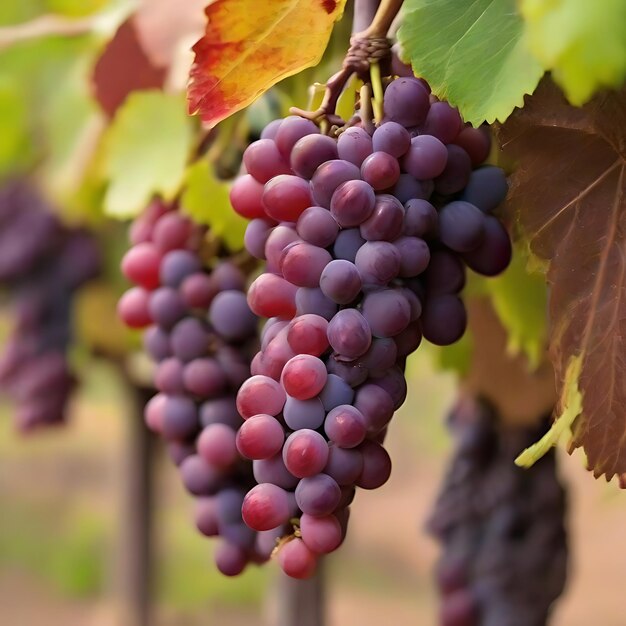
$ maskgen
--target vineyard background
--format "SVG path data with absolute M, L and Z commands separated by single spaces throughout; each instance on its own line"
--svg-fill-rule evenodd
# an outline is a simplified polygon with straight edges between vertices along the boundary
M 20 440 L 10 426 L 10 408 L 3 404 L 0 436 L 0 604 L 7 623 L 34 626 L 76 624 L 83 626 L 110 626 L 119 607 L 120 589 L 116 587 L 116 569 L 124 562 L 120 547 L 125 531 L 121 503 L 124 483 L 129 411 L 133 408 L 113 370 L 105 365 L 89 366 L 89 374 L 72 410 L 72 428 Z M 453 376 L 434 371 L 426 355 L 413 362 L 408 401 L 399 412 L 388 440 L 395 467 L 390 481 L 376 495 L 376 503 L 365 497 L 355 501 L 354 525 L 342 550 L 327 560 L 329 626 L 350 623 L 372 626 L 382 623 L 430 625 L 437 600 L 430 573 L 438 550 L 422 530 L 444 469 L 445 453 L 451 444 L 441 422 L 454 388 Z M 215 569 L 210 558 L 211 545 L 195 531 L 190 522 L 191 500 L 180 488 L 176 472 L 158 451 L 156 524 L 157 622 L 159 626 L 215 624 L 233 626 L 273 622 L 271 616 L 278 599 L 274 590 L 277 574 L 274 568 L 252 568 L 237 579 L 225 579 Z M 593 620 L 605 626 L 623 626 L 621 582 L 626 574 L 626 565 L 619 549 L 626 517 L 617 489 L 592 481 L 576 460 L 560 464 L 569 489 L 574 560 L 568 587 L 554 614 L 554 626 L 584 626 Z

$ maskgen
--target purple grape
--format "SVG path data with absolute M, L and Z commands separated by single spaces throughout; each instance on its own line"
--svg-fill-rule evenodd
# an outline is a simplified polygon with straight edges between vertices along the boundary
M 248 306 L 246 295 L 242 291 L 228 290 L 217 294 L 210 305 L 208 318 L 215 331 L 227 341 L 242 341 L 253 335 L 256 330 L 258 320 Z
M 313 176 L 311 182 L 311 187 L 313 198 L 316 204 L 326 208 L 330 208 L 333 195 L 338 187 L 345 182 L 352 180 L 358 180 L 360 177 L 360 171 L 358 167 L 351 162 L 340 159 L 325 162 L 319 166 Z
M 333 244 L 337 237 L 339 230 L 339 226 L 328 210 L 322 207 L 313 206 L 306 209 L 300 216 L 297 223 L 297 234 L 305 241 L 319 247 L 325 248 Z
M 215 398 L 225 391 L 227 386 L 227 380 L 222 368 L 215 359 L 205 357 L 195 359 L 185 365 L 183 373 L 184 386 L 186 391 L 196 396 L 203 398 Z
M 355 309 L 345 309 L 340 311 L 333 317 L 328 326 L 327 334 L 330 345 L 340 356 L 344 360 L 353 360 L 364 354 L 370 346 L 372 337 L 368 323 L 361 313 Z
M 457 293 L 461 291 L 465 284 L 465 268 L 458 256 L 447 250 L 436 250 L 432 253 L 429 265 L 425 273 L 425 285 L 428 295 L 451 294 Z
M 163 257 L 160 267 L 160 280 L 161 284 L 174 288 L 179 287 L 183 280 L 190 275 L 195 273 L 201 270 L 201 262 L 197 255 L 187 250 L 172 250 Z
M 389 192 L 398 199 L 401 203 L 405 204 L 413 199 L 421 199 L 426 200 L 430 198 L 434 189 L 434 184 L 432 180 L 418 180 L 410 174 L 402 173 L 397 182 Z
M 334 374 L 329 374 L 323 390 L 318 396 L 322 403 L 325 411 L 330 411 L 340 405 L 347 404 L 351 404 L 354 397 L 354 390 L 341 377 Z
M 373 375 L 382 374 L 395 364 L 398 352 L 396 342 L 391 338 L 374 338 L 369 349 L 363 356 L 359 358 L 359 362 Z
M 368 433 L 372 435 L 381 431 L 389 422 L 393 416 L 394 408 L 393 398 L 382 388 L 374 384 L 365 384 L 357 390 L 355 398 L 354 407 L 359 410 L 364 419 L 364 424 Z
M 422 199 L 412 199 L 405 203 L 405 212 L 403 228 L 403 233 L 408 236 L 417 237 L 433 236 L 437 233 L 438 227 L 438 215 L 436 210 L 430 202 Z
M 175 440 L 183 440 L 195 434 L 199 426 L 198 413 L 194 401 L 184 396 L 167 396 L 163 408 L 163 419 L 161 432 L 165 438 Z
M 153 321 L 163 328 L 167 329 L 171 328 L 184 317 L 187 312 L 187 308 L 179 292 L 173 288 L 169 287 L 161 287 L 150 294 L 148 309 Z
M 360 225 L 360 232 L 362 237 L 368 241 L 393 241 L 402 233 L 405 211 L 403 206 L 398 199 L 391 195 L 385 194 L 377 195 L 374 210 L 368 219 Z
M 282 121 L 277 130 L 274 139 L 281 154 L 288 159 L 296 143 L 303 137 L 314 134 L 319 134 L 319 130 L 313 122 L 298 116 L 289 116 Z
M 400 124 L 405 127 L 417 126 L 425 120 L 430 106 L 428 93 L 422 84 L 416 78 L 398 78 L 389 84 L 384 94 L 384 111 L 387 118 Z
M 407 385 L 405 376 L 401 368 L 396 365 L 390 369 L 382 376 L 370 379 L 371 383 L 380 387 L 386 391 L 391 397 L 393 401 L 395 411 L 401 406 L 405 400 L 407 395 Z
M 270 139 L 264 138 L 250 144 L 245 151 L 243 155 L 243 163 L 248 173 L 261 183 L 266 183 L 272 178 L 278 175 L 291 173 L 288 162 L 280 153 L 275 142 Z
M 407 172 L 419 180 L 425 180 L 432 179 L 441 175 L 446 168 L 449 153 L 444 144 L 438 138 L 428 135 L 419 135 L 411 140 L 411 145 L 408 151 L 403 158 L 402 163 L 403 170 Z
M 370 185 L 374 190 L 379 191 L 389 188 L 396 184 L 400 175 L 400 167 L 397 159 L 386 152 L 379 151 L 373 153 L 365 159 L 361 167 L 361 178 Z
M 304 514 L 318 517 L 328 515 L 336 509 L 341 499 L 341 489 L 335 480 L 326 474 L 321 473 L 311 477 L 301 479 L 296 487 L 295 494 L 297 505 Z
M 205 326 L 201 321 L 195 318 L 188 317 L 183 319 L 174 326 L 171 335 L 171 343 L 173 354 L 178 358 L 186 362 L 202 357 L 206 353 L 209 341 L 209 335 Z
M 215 494 L 223 482 L 223 471 L 213 467 L 206 463 L 207 462 L 198 455 L 191 455 L 182 462 L 179 468 L 182 481 L 186 489 L 192 494 L 206 496 Z
M 431 135 L 436 137 L 446 144 L 452 143 L 463 127 L 463 123 L 461 118 L 457 109 L 452 107 L 446 102 L 433 102 L 430 107 L 423 128 L 423 134 Z
M 169 334 L 164 330 L 157 326 L 152 326 L 146 330 L 143 336 L 143 346 L 153 360 L 160 361 L 171 355 L 171 350 L 169 338 Z
M 339 405 L 329 412 L 324 422 L 324 431 L 329 440 L 337 446 L 343 448 L 353 448 L 359 445 L 364 439 L 368 430 L 367 420 L 363 414 L 358 408 L 348 405 Z M 357 401 L 361 390 L 359 390 L 356 395 Z
M 305 400 L 298 400 L 288 396 L 283 411 L 284 420 L 288 427 L 293 430 L 299 430 L 305 428 L 315 430 L 321 426 L 325 418 L 325 412 L 324 407 L 320 399 L 316 397 Z
M 207 426 L 203 429 L 196 442 L 198 454 L 212 467 L 223 470 L 227 470 L 233 467 L 240 457 L 236 445 L 236 431 L 228 425 L 218 423 Z
M 267 240 L 273 227 L 272 223 L 268 219 L 257 218 L 250 221 L 247 226 L 244 237 L 244 242 L 246 250 L 254 257 L 261 260 L 265 260 L 265 248 Z
M 388 289 L 378 290 L 367 294 L 363 302 L 363 315 L 369 324 L 373 336 L 382 338 L 391 337 L 400 333 L 407 327 L 410 321 L 411 312 L 409 303 L 402 293 L 396 290 Z
M 350 486 L 354 485 L 361 474 L 363 469 L 363 457 L 361 453 L 358 449 L 350 449 L 340 448 L 331 444 L 329 447 L 329 454 L 327 463 L 324 469 L 324 473 L 330 476 L 341 486 Z
M 221 398 L 213 399 L 204 402 L 200 407 L 200 424 L 204 427 L 214 423 L 222 423 L 237 428 L 241 425 L 242 418 L 237 411 L 235 397 L 226 396 Z
M 362 365 L 359 361 L 346 362 L 332 356 L 327 360 L 327 370 L 329 374 L 333 374 L 344 380 L 349 386 L 353 388 L 357 387 L 367 379 L 369 372 L 367 368 Z
M 354 300 L 359 294 L 362 286 L 361 277 L 355 265 L 349 261 L 341 259 L 334 259 L 324 269 L 320 277 L 319 284 L 321 291 L 329 298 L 338 304 L 348 304 Z
M 299 479 L 289 472 L 286 467 L 281 453 L 267 459 L 253 461 L 253 475 L 257 483 L 273 483 L 285 489 L 294 489 L 298 483 Z
M 430 259 L 430 250 L 427 244 L 421 238 L 404 236 L 397 239 L 394 243 L 400 254 L 400 267 L 399 276 L 407 278 L 418 276 L 427 269 Z
M 450 294 L 428 296 L 424 306 L 421 320 L 423 336 L 434 345 L 448 345 L 457 341 L 464 333 L 467 323 L 467 314 L 462 301 L 458 296 Z
M 215 551 L 215 562 L 217 567 L 221 573 L 227 576 L 236 576 L 242 573 L 248 562 L 246 551 L 242 548 L 227 541 L 221 541 L 218 545 Z
M 356 484 L 363 489 L 377 489 L 387 482 L 391 473 L 391 460 L 385 449 L 379 444 L 373 441 L 365 440 L 358 449 L 362 452 L 363 458 L 363 470 Z
M 487 165 L 472 171 L 467 184 L 461 195 L 461 199 L 470 203 L 477 207 L 485 213 L 492 213 L 505 198 L 508 190 L 508 185 L 504 171 L 500 168 Z
M 480 274 L 487 276 L 494 276 L 504 271 L 511 261 L 512 253 L 511 241 L 507 231 L 501 223 L 495 218 L 488 215 L 484 222 L 484 240 L 478 248 L 462 255 L 464 261 L 471 269 Z
M 372 142 L 372 138 L 364 129 L 357 127 L 352 127 L 345 130 L 339 137 L 337 143 L 339 158 L 355 165 L 360 168 L 365 158 L 373 152 Z
M 298 316 L 306 314 L 314 314 L 324 318 L 330 321 L 337 312 L 337 305 L 331 300 L 319 289 L 308 288 L 300 287 L 296 293 L 296 311 Z
M 444 206 L 439 213 L 439 229 L 441 241 L 448 247 L 456 252 L 469 252 L 479 247 L 484 238 L 485 216 L 476 206 L 464 201 L 454 201 Z
M 421 326 L 419 322 L 413 322 L 404 330 L 393 338 L 397 346 L 397 352 L 399 359 L 407 356 L 414 352 L 420 345 L 422 338 Z
M 338 159 L 338 151 L 337 142 L 329 136 L 316 134 L 314 135 L 308 135 L 298 140 L 294 146 L 290 158 L 291 167 L 295 173 L 304 178 L 309 179 L 312 177 L 318 167 L 328 161 Z
M 354 263 L 358 250 L 365 242 L 360 233 L 359 228 L 351 228 L 340 231 L 333 247 L 333 257 L 336 259 L 346 260 Z
M 372 140 L 373 150 L 385 152 L 397 159 L 404 155 L 408 151 L 411 142 L 411 138 L 406 128 L 396 122 L 390 121 L 382 124 L 373 132 Z
M 342 541 L 342 532 L 340 523 L 334 515 L 320 517 L 303 514 L 300 521 L 300 527 L 302 536 L 302 540 L 307 547 L 315 554 L 326 554 L 331 552 L 338 548 Z
M 446 195 L 454 194 L 463 190 L 468 183 L 471 172 L 471 161 L 467 153 L 461 148 L 453 144 L 446 146 L 447 152 L 447 159 L 446 166 L 442 173 L 435 179 L 435 189 L 439 194 Z
M 394 245 L 388 242 L 382 241 L 367 241 L 358 251 L 355 260 L 355 264 L 360 274 L 364 284 L 377 285 L 383 286 L 387 284 L 398 275 L 400 268 L 400 253 Z
M 366 220 L 371 214 L 374 209 L 376 197 L 373 190 L 369 183 L 361 180 L 350 180 L 339 185 L 333 194 L 330 205 L 330 210 L 331 214 L 342 228 L 347 228 L 357 226 Z
M 184 366 L 178 358 L 171 357 L 165 359 L 157 366 L 154 378 L 155 387 L 161 392 L 170 395 L 182 394 L 185 390 L 183 379 Z

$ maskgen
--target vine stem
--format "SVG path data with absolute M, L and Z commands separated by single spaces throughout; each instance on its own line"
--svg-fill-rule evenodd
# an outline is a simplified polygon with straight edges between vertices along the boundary
M 398 14 L 403 4 L 403 0 L 382 0 L 371 24 L 363 31 L 358 35 L 365 38 L 385 38 L 394 20 Z
M 374 111 L 375 121 L 377 125 L 381 122 L 384 115 L 383 100 L 382 77 L 379 63 L 377 62 L 370 65 L 370 72 L 372 89 L 374 97 L 372 103 Z

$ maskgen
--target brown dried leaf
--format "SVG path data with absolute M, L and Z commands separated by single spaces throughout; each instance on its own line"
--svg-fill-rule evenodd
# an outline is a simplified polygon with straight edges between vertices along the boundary
M 547 278 L 550 288 L 550 356 L 555 366 L 559 396 L 558 415 L 563 410 L 567 393 L 565 374 L 574 357 L 581 356 L 582 364 L 578 385 L 583 397 L 583 408 L 572 429 L 572 448 L 583 447 L 595 476 L 606 475 L 607 479 L 626 472 L 626 161 L 626 90 L 601 94 L 581 109 L 570 106 L 551 81 L 545 80 L 523 109 L 515 113 L 498 131 L 505 157 L 517 162 L 506 207 L 515 213 L 532 252 L 549 263 Z

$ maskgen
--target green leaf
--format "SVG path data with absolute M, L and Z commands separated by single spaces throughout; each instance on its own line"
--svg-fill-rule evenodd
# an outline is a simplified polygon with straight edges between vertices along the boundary
M 619 88 L 626 78 L 626 3 L 622 0 L 603 0 L 583 3 L 579 0 L 520 0 L 520 11 L 525 19 L 528 45 L 536 57 L 546 68 L 551 70 L 553 78 L 563 89 L 572 104 L 581 105 L 590 99 L 595 92 L 603 87 Z
M 583 360 L 581 356 L 571 358 L 566 373 L 563 388 L 564 398 L 562 406 L 562 412 L 552 425 L 549 431 L 537 442 L 522 452 L 515 461 L 518 466 L 525 467 L 530 467 L 548 452 L 551 447 L 555 446 L 566 433 L 571 431 L 573 423 L 582 411 L 582 396 L 578 383 L 581 372 Z
M 230 204 L 228 184 L 217 179 L 210 165 L 203 161 L 198 161 L 188 168 L 186 179 L 185 190 L 181 199 L 181 210 L 198 223 L 210 226 L 213 234 L 221 238 L 232 252 L 243 248 L 243 238 L 247 222 L 233 211 Z
M 435 95 L 458 107 L 464 119 L 476 126 L 484 122 L 504 121 L 516 106 L 523 106 L 523 96 L 534 91 L 544 70 L 527 48 L 523 35 L 524 24 L 516 9 L 516 0 L 405 0 L 403 21 L 398 33 L 398 38 L 406 56 L 411 62 L 416 75 L 424 77 L 429 83 Z
M 539 366 L 546 349 L 547 333 L 547 292 L 544 275 L 528 272 L 525 255 L 520 250 L 516 250 L 509 268 L 501 275 L 493 278 L 481 279 L 486 294 L 490 296 L 494 308 L 508 335 L 508 345 L 507 350 L 512 356 L 522 352 L 527 356 L 530 365 L 534 370 Z
M 139 214 L 154 194 L 160 194 L 167 200 L 172 199 L 179 189 L 185 173 L 186 164 L 192 143 L 191 125 L 186 113 L 185 103 L 180 95 L 151 91 L 132 93 L 118 112 L 107 133 L 105 143 L 104 170 L 110 182 L 105 198 L 105 210 L 109 215 L 120 218 L 128 218 Z
M 448 346 L 440 347 L 432 346 L 436 356 L 434 361 L 440 369 L 447 371 L 452 371 L 461 377 L 465 377 L 470 368 L 473 346 L 473 338 L 471 332 L 467 331 L 460 340 Z

